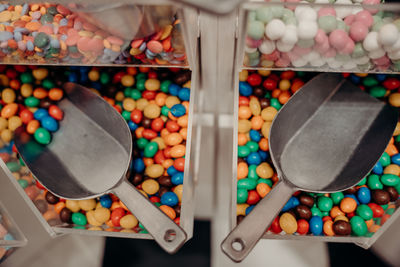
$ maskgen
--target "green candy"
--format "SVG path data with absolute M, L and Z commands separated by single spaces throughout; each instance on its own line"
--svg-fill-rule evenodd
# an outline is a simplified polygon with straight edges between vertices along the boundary
M 367 180 L 367 177 L 364 177 L 357 185 L 357 186 L 361 186 L 366 184 Z
M 329 15 L 327 16 L 323 16 L 318 18 L 318 23 L 319 27 L 327 33 L 329 33 L 336 29 L 337 25 L 337 20 L 335 16 Z
M 282 106 L 278 100 L 279 99 L 273 98 L 271 98 L 270 101 L 270 106 L 274 107 L 275 109 L 280 110 Z
M 346 25 L 344 21 L 340 20 L 337 20 L 337 24 L 336 25 L 337 29 L 339 29 L 343 30 L 347 32 L 349 31 L 349 26 Z
M 148 158 L 153 157 L 154 157 L 154 156 L 157 152 L 159 148 L 158 143 L 156 142 L 150 142 L 147 144 L 146 145 L 144 149 L 144 156 Z
M 22 166 L 26 166 L 26 165 L 22 159 L 22 157 L 20 157 L 19 160 L 20 165 Z
M 100 75 L 100 83 L 104 85 L 104 84 L 108 84 L 110 81 L 110 77 L 108 73 L 104 72 L 103 71 Z
M 245 178 L 246 179 L 242 179 L 238 180 L 237 184 L 237 188 L 240 189 L 252 190 L 256 188 L 257 182 L 257 181 L 253 179 Z
M 284 9 L 282 15 L 282 20 L 286 25 L 293 24 L 298 24 L 296 23 L 296 19 L 294 13 L 294 12 L 289 9 Z
M 20 162 L 7 162 L 6 164 L 7 168 L 11 171 L 9 172 L 18 172 L 20 170 L 21 166 L 19 163 Z
M 137 139 L 136 143 L 139 149 L 143 150 L 148 143 L 149 141 L 147 139 L 143 138 L 138 138 L 140 139 Z
M 130 97 L 133 89 L 128 87 L 129 88 L 125 88 L 124 92 L 124 96 L 126 97 Z
M 49 144 L 51 140 L 51 136 L 49 132 L 45 129 L 41 127 L 34 132 L 34 137 L 37 142 L 44 145 L 48 145 Z
M 380 225 L 381 225 L 381 218 L 379 217 L 380 218 L 375 218 L 373 219 L 375 223 L 375 224 Z
M 372 190 L 379 189 L 383 189 L 383 185 L 380 181 L 380 179 L 378 175 L 372 174 L 368 176 L 367 181 L 367 186 Z
M 364 220 L 364 219 L 359 216 L 353 216 L 350 220 L 352 231 L 356 236 L 364 236 L 367 232 L 368 231 L 367 226 Z
M 147 74 L 142 72 L 141 72 L 137 74 L 135 78 L 138 80 L 143 79 L 141 80 L 146 80 L 147 78 Z
M 86 216 L 81 213 L 77 212 L 73 213 L 71 217 L 72 217 L 72 222 L 77 225 L 84 226 L 88 223 L 87 222 Z
M 359 58 L 364 56 L 365 54 L 365 50 L 363 48 L 362 43 L 356 43 L 354 49 L 352 53 L 352 57 L 355 58 Z M 364 80 L 368 78 L 370 77 L 366 77 Z
M 170 110 L 167 106 L 163 106 L 161 109 L 161 114 L 165 116 L 168 116 Z
M 54 82 L 48 79 L 44 79 L 42 82 L 42 86 L 46 89 L 49 89 L 47 90 L 54 88 L 55 86 Z
M 254 11 L 249 11 L 248 14 L 248 21 L 252 21 L 256 20 L 256 12 Z
M 395 142 L 400 142 L 400 135 L 397 135 L 395 139 Z
M 388 204 L 383 204 L 385 205 L 380 205 L 385 211 L 388 207 Z
M 55 15 L 58 14 L 57 8 L 54 6 L 49 7 L 47 9 L 47 13 L 51 15 Z
M 360 205 L 359 205 L 356 210 L 356 215 L 360 216 L 360 217 L 366 221 L 372 219 L 373 217 L 373 212 L 371 208 L 367 205 L 364 204 Z
M 247 31 L 247 35 L 251 38 L 255 40 L 259 40 L 263 38 L 264 36 L 265 27 L 263 22 L 261 21 L 257 21 L 249 21 L 248 24 Z
M 43 24 L 44 25 L 49 23 L 49 24 L 53 22 L 54 18 L 53 15 L 49 14 L 45 14 L 41 16 L 40 20 L 41 24 Z
M 321 213 L 321 217 L 329 216 L 329 214 L 330 216 L 329 211 L 322 211 Z
M 328 197 L 324 196 L 319 196 L 317 200 L 317 206 L 322 212 L 326 211 L 330 211 L 332 209 L 333 203 L 332 199 Z
M 28 181 L 24 179 L 19 179 L 18 182 L 20 186 L 24 189 L 29 185 Z
M 75 53 L 79 52 L 77 47 L 75 46 L 68 46 L 68 51 L 71 53 Z
M 161 205 L 161 203 L 157 202 L 154 204 L 158 207 L 162 206 Z
M 135 100 L 136 100 L 140 99 L 142 95 L 140 91 L 136 89 L 132 89 L 130 95 L 130 97 L 134 99 Z
M 291 17 L 284 17 L 283 19 L 283 23 L 284 21 L 285 25 L 297 25 L 297 21 L 295 17 L 293 16 Z
M 368 76 L 364 78 L 363 81 L 363 85 L 367 87 L 372 87 L 378 85 L 379 82 L 372 76 Z
M 161 82 L 160 89 L 162 92 L 167 93 L 169 92 L 169 87 L 172 82 L 169 80 L 164 80 L 166 81 Z
M 255 165 L 250 165 L 248 169 L 249 169 L 248 174 L 248 178 L 251 179 L 255 179 L 255 180 L 259 179 L 259 177 L 256 172 L 256 170 L 257 166 Z
M 265 23 L 269 23 L 275 16 L 274 15 L 273 10 L 271 7 L 267 6 L 259 8 L 255 11 L 256 15 L 256 20 L 258 20 Z M 281 17 L 283 12 L 282 10 Z
M 130 119 L 131 112 L 124 110 L 121 115 L 122 115 L 123 118 L 127 121 L 131 120 Z
M 147 80 L 143 79 L 138 79 L 136 83 L 136 88 L 141 91 L 144 91 L 145 87 L 145 81 Z
M 389 215 L 392 215 L 395 211 L 395 209 L 393 208 L 389 208 L 391 209 L 387 209 L 385 213 Z
M 383 174 L 380 179 L 383 185 L 388 186 L 394 186 L 398 185 L 400 180 L 399 176 L 392 174 Z
M 373 25 L 372 27 L 372 31 L 378 32 L 380 29 L 380 28 L 386 23 L 381 20 L 378 21 L 378 19 Z
M 244 145 L 245 146 L 239 146 L 238 149 L 238 157 L 242 157 L 240 158 L 247 157 L 250 153 L 250 148 L 248 146 Z
M 24 100 L 24 104 L 29 107 L 37 107 L 39 105 L 40 101 L 40 100 L 32 96 L 29 97 L 28 97 Z
M 284 7 L 281 5 L 272 5 L 270 6 L 271 10 L 272 14 L 273 14 L 274 18 L 276 18 L 280 19 L 283 15 L 284 11 Z
M 26 83 L 32 83 L 34 79 L 33 78 L 32 74 L 28 72 L 25 72 L 20 75 L 20 79 L 23 84 Z
M 271 179 L 268 179 L 260 178 L 257 180 L 257 184 L 264 183 L 271 187 L 272 187 L 273 183 Z
M 47 46 L 50 40 L 48 35 L 42 32 L 39 32 L 34 39 L 34 45 L 40 48 Z
M 341 192 L 334 192 L 336 193 L 332 193 L 331 192 L 330 197 L 332 200 L 334 205 L 338 205 L 344 197 L 344 194 Z
M 246 144 L 246 145 L 250 150 L 250 152 L 257 152 L 259 148 L 259 146 L 257 142 L 252 141 L 248 141 Z
M 237 203 L 240 204 L 246 203 L 248 196 L 248 191 L 245 189 L 238 189 L 237 192 Z
M 73 226 L 73 229 L 75 229 L 88 230 L 84 227 L 86 226 Z
M 265 93 L 264 98 L 266 98 L 270 99 L 271 97 L 271 93 L 269 91 Z
M 312 216 L 318 216 L 322 218 L 323 217 L 321 212 L 317 207 L 313 207 L 311 208 Z
M 256 51 L 252 53 L 247 53 L 249 59 L 252 60 L 256 60 L 258 61 L 260 56 L 260 52 L 258 51 Z
M 389 165 L 390 165 L 391 161 L 391 159 L 387 152 L 384 152 L 379 160 L 379 161 L 383 167 L 385 167 Z
M 368 237 L 372 237 L 374 234 L 374 232 L 368 232 L 363 236 Z

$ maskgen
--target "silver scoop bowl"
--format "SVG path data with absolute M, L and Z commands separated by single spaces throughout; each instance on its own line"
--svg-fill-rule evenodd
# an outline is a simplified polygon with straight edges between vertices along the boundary
M 282 108 L 276 116 L 271 126 L 269 138 L 270 154 L 280 180 L 271 192 L 259 202 L 240 224 L 236 226 L 221 244 L 222 251 L 236 262 L 242 261 L 249 253 L 266 231 L 283 206 L 295 191 L 299 190 L 320 193 L 329 193 L 345 190 L 359 183 L 371 170 L 383 153 L 395 129 L 398 119 L 398 113 L 396 109 L 374 98 L 346 80 L 339 74 L 325 73 L 317 76 L 300 89 Z
M 32 173 L 43 186 L 55 195 L 62 198 L 76 200 L 94 198 L 109 193 L 115 193 L 144 226 L 162 248 L 169 253 L 174 253 L 183 245 L 187 238 L 185 231 L 173 222 L 170 218 L 154 205 L 132 185 L 125 178 L 131 160 L 132 148 L 132 138 L 130 130 L 127 124 L 120 114 L 102 98 L 84 87 L 73 83 L 66 83 L 64 87 L 65 91 L 65 98 L 59 102 L 59 107 L 64 111 L 64 117 L 60 124 L 60 128 L 52 137 L 52 142 L 46 146 L 37 143 L 25 130 L 23 126 L 17 129 L 15 133 L 15 144 L 21 157 Z

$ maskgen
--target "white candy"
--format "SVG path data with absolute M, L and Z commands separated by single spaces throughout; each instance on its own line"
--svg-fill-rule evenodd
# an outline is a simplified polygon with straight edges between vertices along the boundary
M 399 36 L 399 32 L 394 24 L 390 23 L 381 27 L 379 31 L 379 41 L 382 45 L 389 46 L 395 44 Z
M 266 36 L 271 40 L 277 40 L 281 38 L 284 34 L 286 30 L 286 26 L 285 26 L 284 22 L 278 19 L 272 19 L 267 25 L 265 31 Z
M 273 41 L 268 40 L 264 40 L 260 46 L 259 47 L 259 51 L 263 54 L 268 54 L 272 53 L 275 49 L 276 45 L 275 47 L 275 42 Z
M 400 50 L 400 38 L 398 38 L 394 44 L 390 46 L 384 46 L 385 51 L 390 52 L 392 52 Z
M 356 64 L 358 65 L 362 65 L 367 64 L 370 60 L 370 58 L 366 56 L 362 56 L 364 57 L 356 58 L 353 59 Z
M 363 48 L 368 51 L 371 51 L 376 50 L 380 48 L 380 44 L 378 42 L 378 33 L 376 32 L 369 32 L 363 42 Z
M 245 52 L 248 53 L 253 53 L 257 51 L 257 48 L 254 48 L 248 47 L 246 44 L 245 48 Z
M 310 51 L 312 52 L 307 53 L 309 54 L 303 55 L 303 59 L 304 58 L 310 62 L 316 60 L 320 59 L 320 55 L 319 53 L 315 51 Z
M 399 60 L 400 58 L 400 50 L 393 52 L 389 52 L 388 55 L 389 58 L 393 60 Z
M 335 69 L 337 69 L 341 67 L 342 66 L 342 62 L 338 61 L 333 58 L 329 58 L 326 60 L 330 68 Z
M 282 38 L 281 39 L 282 42 L 286 44 L 293 44 L 293 45 L 297 43 L 298 39 L 297 34 L 297 27 L 294 25 L 288 25 L 287 27 L 286 25 L 286 30 Z
M 316 22 L 312 21 L 309 21 L 305 20 L 307 21 L 300 21 L 298 25 L 297 32 L 298 37 L 301 39 L 313 39 L 316 35 L 318 30 L 318 26 Z
M 307 60 L 301 57 L 299 58 L 298 59 L 291 62 L 291 63 L 293 66 L 298 68 L 301 67 L 305 66 L 308 62 Z
M 326 63 L 324 59 L 320 57 L 319 59 L 316 59 L 312 61 L 310 61 L 310 65 L 314 67 L 320 67 L 324 65 Z
M 351 14 L 352 14 L 352 7 L 351 9 L 352 1 L 350 0 L 338 0 L 334 3 L 336 4 L 345 5 L 349 5 L 351 6 L 343 7 L 335 7 L 336 15 L 338 18 L 342 19 L 346 17 Z
M 371 59 L 376 59 L 384 56 L 386 52 L 382 48 L 378 48 L 380 49 L 374 50 L 369 52 L 368 55 Z
M 306 6 L 298 6 L 295 10 L 295 15 L 298 21 L 305 20 L 311 20 L 316 21 L 317 19 L 317 13 L 312 7 Z
M 357 64 L 353 61 L 351 60 L 349 61 L 344 64 L 343 64 L 342 68 L 347 69 L 345 70 L 350 70 L 356 68 L 357 66 Z
M 281 52 L 288 52 L 292 50 L 294 46 L 294 44 L 289 44 L 285 43 L 280 40 L 279 39 L 276 43 L 276 48 Z

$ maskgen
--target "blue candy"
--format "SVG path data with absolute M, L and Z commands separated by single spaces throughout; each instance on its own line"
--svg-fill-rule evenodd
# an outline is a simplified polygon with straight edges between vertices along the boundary
M 373 166 L 372 172 L 378 175 L 384 174 L 383 173 L 383 168 L 382 164 L 378 161 L 374 167 Z
M 178 95 L 179 98 L 183 101 L 189 101 L 190 99 L 190 90 L 187 88 L 181 88 L 183 89 L 179 90 Z
M 385 80 L 387 75 L 385 74 L 376 74 L 375 76 L 377 80 L 381 82 Z
M 400 165 L 400 153 L 397 154 L 391 157 L 391 162 L 394 164 Z
M 132 120 L 128 121 L 128 125 L 131 131 L 135 131 L 138 127 L 138 125 L 132 121 L 130 121 Z
M 260 150 L 259 149 L 258 153 L 260 156 L 262 161 L 266 161 L 269 155 L 267 152 Z
M 246 160 L 247 158 L 247 163 L 250 165 L 257 165 L 261 164 L 261 158 L 259 153 L 257 152 L 252 152 L 247 156 Z
M 168 88 L 168 92 L 172 95 L 174 96 L 178 96 L 179 92 L 181 89 L 181 87 L 179 85 L 171 83 Z
M 138 158 L 134 160 L 134 162 L 133 166 L 134 170 L 138 173 L 143 172 L 145 168 L 145 165 L 142 159 L 140 158 Z
M 171 181 L 174 185 L 178 185 L 183 184 L 184 177 L 184 173 L 182 172 L 178 172 L 176 173 L 171 177 Z
M 39 109 L 34 112 L 34 118 L 39 121 L 41 121 L 44 117 L 49 116 L 49 114 L 47 110 L 42 108 Z
M 287 202 L 284 207 L 283 207 L 281 211 L 284 212 L 285 212 L 299 205 L 299 201 L 296 197 L 292 196 Z
M 168 166 L 167 173 L 169 176 L 172 176 L 178 172 L 175 168 L 176 167 L 171 166 L 169 168 Z
M 42 127 L 51 132 L 56 132 L 58 130 L 59 126 L 57 121 L 52 117 L 48 116 L 45 116 L 41 119 L 41 123 Z
M 174 192 L 166 192 L 161 196 L 161 200 L 160 201 L 162 205 L 166 205 L 172 207 L 178 204 L 179 200 L 177 196 Z
M 246 82 L 241 82 L 243 81 L 239 82 L 239 91 L 240 95 L 245 96 L 249 96 L 251 95 L 253 90 L 251 86 Z
M 317 236 L 322 234 L 323 228 L 323 222 L 321 217 L 317 216 L 314 216 L 310 219 L 309 224 L 309 228 L 311 233 Z
M 77 83 L 78 81 L 78 76 L 75 72 L 71 72 L 68 76 L 68 81 L 71 82 Z
M 250 205 L 252 206 L 247 207 L 245 211 L 245 215 L 247 215 L 254 209 L 255 205 Z
M 251 140 L 255 142 L 259 142 L 261 139 L 261 134 L 257 131 L 252 129 L 251 131 L 250 129 L 249 135 Z
M 100 203 L 102 207 L 106 208 L 110 208 L 112 204 L 112 200 L 110 196 L 108 195 L 103 195 L 105 196 L 101 196 L 100 199 Z
M 180 117 L 186 114 L 186 108 L 181 104 L 176 104 L 171 107 L 170 112 L 171 112 L 173 116 L 178 117 Z
M 363 204 L 368 204 L 371 200 L 371 194 L 370 189 L 369 189 L 365 187 L 362 187 L 358 189 L 357 193 L 357 197 L 360 203 Z
M 350 76 L 351 81 L 355 84 L 359 84 L 361 80 L 361 77 L 357 76 L 353 74 Z

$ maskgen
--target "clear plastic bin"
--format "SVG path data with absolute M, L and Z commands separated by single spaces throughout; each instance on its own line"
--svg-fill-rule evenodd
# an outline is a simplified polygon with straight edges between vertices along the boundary
M 1 202 L 0 203 L 0 237 L 1 235 L 0 242 L 0 263 L 8 257 L 17 249 L 26 245 L 27 241 L 25 237 L 22 233 Z

